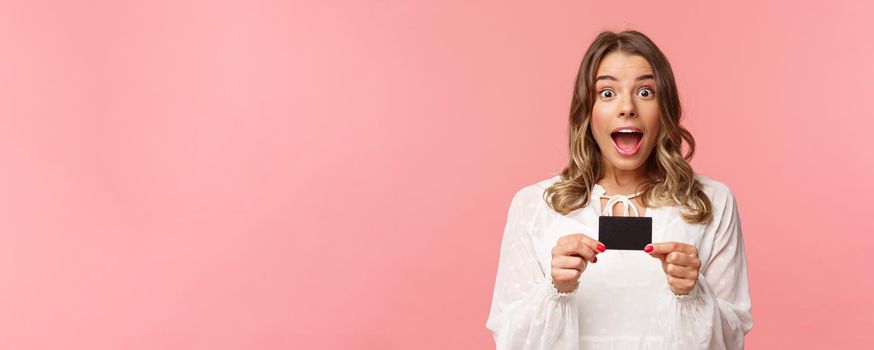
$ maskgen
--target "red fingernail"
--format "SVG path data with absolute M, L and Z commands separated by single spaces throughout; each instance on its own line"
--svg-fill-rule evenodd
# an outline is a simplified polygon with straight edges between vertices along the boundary
M 647 245 L 646 247 L 645 245 L 644 251 L 648 253 L 652 251 L 653 249 L 652 245 Z
M 597 257 L 594 257 L 592 261 L 592 263 L 596 263 L 597 261 Z
M 602 244 L 599 243 L 597 247 L 597 248 L 600 252 L 604 252 L 606 249 L 606 247 Z

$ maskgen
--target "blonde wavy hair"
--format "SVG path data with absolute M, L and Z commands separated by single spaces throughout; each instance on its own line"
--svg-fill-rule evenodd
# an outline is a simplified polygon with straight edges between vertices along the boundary
M 637 31 L 629 30 L 617 33 L 606 31 L 599 34 L 589 47 L 582 61 L 577 75 L 571 104 L 568 128 L 569 140 L 569 163 L 560 173 L 561 179 L 544 191 L 544 199 L 555 211 L 564 215 L 588 205 L 590 193 L 597 181 L 604 177 L 600 149 L 592 134 L 590 120 L 595 98 L 594 81 L 597 69 L 603 57 L 615 51 L 644 57 L 652 67 L 656 85 L 656 91 L 661 129 L 655 148 L 645 163 L 648 180 L 641 184 L 637 191 L 643 191 L 641 198 L 648 207 L 680 205 L 683 220 L 692 223 L 707 223 L 712 217 L 711 203 L 702 189 L 703 185 L 695 179 L 694 172 L 688 161 L 692 158 L 695 148 L 694 138 L 690 132 L 680 125 L 681 107 L 672 70 L 666 57 L 648 37 Z M 688 144 L 688 152 L 683 156 L 682 151 L 683 140 Z

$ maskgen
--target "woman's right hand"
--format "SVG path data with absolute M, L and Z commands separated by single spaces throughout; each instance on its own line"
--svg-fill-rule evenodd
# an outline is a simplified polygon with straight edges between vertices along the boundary
M 593 264 L 597 262 L 597 254 L 606 250 L 606 248 L 602 243 L 583 234 L 572 234 L 561 237 L 552 251 L 552 267 L 551 272 L 554 285 L 559 292 L 565 293 L 574 290 L 579 279 L 582 273 L 590 260 Z

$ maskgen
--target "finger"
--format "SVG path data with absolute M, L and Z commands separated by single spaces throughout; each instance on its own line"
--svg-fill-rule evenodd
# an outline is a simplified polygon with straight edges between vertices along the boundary
M 584 235 L 574 235 L 579 236 L 572 240 L 563 240 L 555 247 L 553 249 L 552 253 L 553 257 L 562 256 L 580 256 L 584 258 L 588 261 L 594 261 L 597 252 L 591 249 L 587 244 L 583 243 L 583 239 Z
M 648 253 L 652 255 L 665 255 L 671 252 L 676 251 L 687 253 L 687 254 L 697 256 L 697 248 L 691 245 L 683 243 L 675 242 L 665 242 L 661 243 L 653 243 L 648 246 L 653 248 Z
M 675 288 L 686 292 L 692 289 L 697 281 L 670 276 L 667 276 L 669 284 Z
M 570 236 L 565 236 L 560 239 L 552 250 L 552 255 L 554 258 L 560 256 L 566 256 L 573 255 L 575 250 L 579 244 L 577 238 Z
M 589 237 L 584 234 L 580 234 L 580 242 L 587 246 L 597 254 L 606 250 L 606 246 L 601 242 L 593 239 Z
M 576 269 L 565 269 L 553 267 L 551 272 L 554 280 L 563 281 L 570 281 L 574 280 L 579 279 L 581 275 L 581 271 Z
M 572 253 L 584 257 L 587 261 L 591 261 L 593 262 L 597 261 L 596 256 L 597 252 L 591 249 L 589 246 L 581 244 L 574 249 Z
M 668 253 L 665 257 L 664 261 L 670 264 L 678 265 L 688 267 L 696 268 L 700 266 L 700 260 L 696 257 L 690 255 L 683 252 L 679 252 L 675 251 L 675 252 Z
M 649 254 L 653 257 L 659 259 L 663 265 L 666 264 L 665 260 L 666 254 L 662 253 L 653 253 L 653 244 L 649 244 L 644 247 L 644 252 L 648 253 Z
M 665 257 L 666 259 L 666 254 L 654 254 L 650 253 L 651 256 L 660 260 L 664 264 L 666 264 Z
M 582 257 L 574 256 L 559 256 L 553 259 L 553 266 L 558 268 L 567 269 L 576 269 L 582 271 L 585 265 L 585 261 Z
M 697 269 L 692 268 L 678 265 L 668 264 L 666 270 L 667 275 L 675 277 L 675 278 L 688 279 L 692 280 L 697 279 L 698 272 Z

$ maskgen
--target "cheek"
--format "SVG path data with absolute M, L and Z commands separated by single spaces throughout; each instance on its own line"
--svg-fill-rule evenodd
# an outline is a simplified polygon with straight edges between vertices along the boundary
M 657 108 L 652 108 L 642 111 L 641 117 L 642 121 L 645 125 L 652 140 L 656 140 L 658 135 L 660 131 L 661 125 L 658 114 Z
M 661 124 L 657 117 L 653 118 L 653 119 L 646 121 L 646 125 L 649 135 L 651 135 L 653 140 L 657 139 L 658 136 L 660 132 L 661 126 Z
M 601 141 L 608 136 L 604 134 L 607 127 L 607 123 L 611 115 L 604 104 L 596 103 L 593 107 L 591 121 L 591 127 L 594 135 L 597 141 Z

